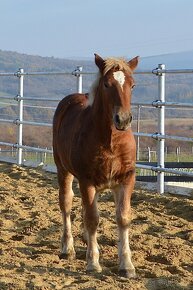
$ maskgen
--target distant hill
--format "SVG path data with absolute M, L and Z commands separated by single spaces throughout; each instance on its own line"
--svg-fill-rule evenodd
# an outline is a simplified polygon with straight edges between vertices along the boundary
M 139 66 L 141 70 L 145 69 L 149 69 L 151 70 L 156 67 L 157 67 L 158 64 L 165 64 L 167 69 L 193 69 L 193 50 L 189 51 L 182 52 L 166 54 L 153 56 L 141 58 L 140 64 Z
M 89 65 L 91 61 L 79 60 L 62 59 L 51 57 L 44 57 L 19 53 L 10 51 L 4 51 L 0 50 L 0 72 L 14 72 L 18 70 L 18 68 L 22 68 L 26 71 L 31 71 L 35 72 L 44 71 L 63 71 L 70 72 L 78 65 Z
M 138 70 L 151 70 L 157 67 L 158 64 L 165 64 L 167 69 L 193 69 L 193 50 L 189 50 L 191 51 L 187 51 L 172 53 L 157 55 L 145 57 L 140 56 L 140 60 Z M 81 62 L 82 61 L 88 61 L 93 62 L 93 58 L 83 58 L 79 57 L 77 60 Z M 128 57 L 128 59 L 129 59 L 136 56 L 137 55 L 133 55 Z
M 82 65 L 88 71 L 97 71 L 94 63 L 94 52 L 93 55 L 93 59 L 89 58 L 69 59 L 63 59 L 51 57 L 45 57 L 23 54 L 15 52 L 9 51 L 4 51 L 0 50 L 0 72 L 12 72 L 16 71 L 21 67 L 28 71 L 64 71 L 70 72 L 78 65 Z M 140 61 L 138 70 L 151 70 L 161 63 L 165 64 L 168 69 L 193 69 L 193 50 L 181 52 L 145 57 L 140 57 Z

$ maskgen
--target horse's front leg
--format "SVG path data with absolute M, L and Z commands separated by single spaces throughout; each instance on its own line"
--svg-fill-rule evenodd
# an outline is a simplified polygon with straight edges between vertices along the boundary
M 94 187 L 83 182 L 80 182 L 80 188 L 82 196 L 83 206 L 83 216 L 84 226 L 86 231 L 87 243 L 87 252 L 86 256 L 87 264 L 87 271 L 90 272 L 100 272 L 102 271 L 101 267 L 99 263 L 99 252 L 97 240 L 97 229 L 99 222 L 99 216 L 97 206 L 97 196 L 96 191 Z
M 134 187 L 135 179 L 135 175 L 132 173 L 129 184 L 125 185 L 119 185 L 119 186 L 115 188 L 114 193 L 116 208 L 116 216 L 118 228 L 119 240 L 118 246 L 119 266 L 119 274 L 122 276 L 129 278 L 135 277 L 135 269 L 131 260 L 131 252 L 129 244 L 129 226 L 131 218 L 131 211 L 130 200 L 132 192 Z
M 73 238 L 71 230 L 71 219 L 70 215 L 72 206 L 73 195 L 74 195 L 72 188 L 73 175 L 72 175 L 68 172 L 60 172 L 58 169 L 59 194 L 59 202 L 62 215 L 63 223 L 63 234 L 61 240 L 61 257 L 72 259 L 75 257 L 75 252 L 74 247 Z

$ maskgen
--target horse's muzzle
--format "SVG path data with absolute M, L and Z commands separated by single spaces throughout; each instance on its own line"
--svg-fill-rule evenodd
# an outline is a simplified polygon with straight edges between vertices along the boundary
M 117 130 L 119 130 L 126 131 L 130 126 L 131 128 L 132 116 L 131 112 L 127 113 L 119 112 L 115 114 L 113 120 L 114 118 L 114 123 Z

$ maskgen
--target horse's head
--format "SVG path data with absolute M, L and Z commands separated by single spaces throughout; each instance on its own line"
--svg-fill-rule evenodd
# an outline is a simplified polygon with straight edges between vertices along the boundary
M 110 108 L 112 114 L 112 120 L 117 130 L 127 130 L 130 126 L 132 120 L 131 109 L 131 94 L 134 87 L 134 80 L 132 74 L 138 63 L 138 57 L 134 58 L 128 62 L 122 59 L 109 58 L 104 61 L 99 55 L 95 54 L 95 62 L 99 69 L 101 74 L 99 84 L 100 93 L 102 93 L 103 101 L 106 107 Z

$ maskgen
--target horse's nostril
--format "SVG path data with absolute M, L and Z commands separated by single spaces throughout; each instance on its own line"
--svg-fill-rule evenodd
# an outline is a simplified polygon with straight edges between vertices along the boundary
M 115 122 L 118 124 L 120 124 L 120 118 L 118 114 L 116 114 L 115 117 Z

